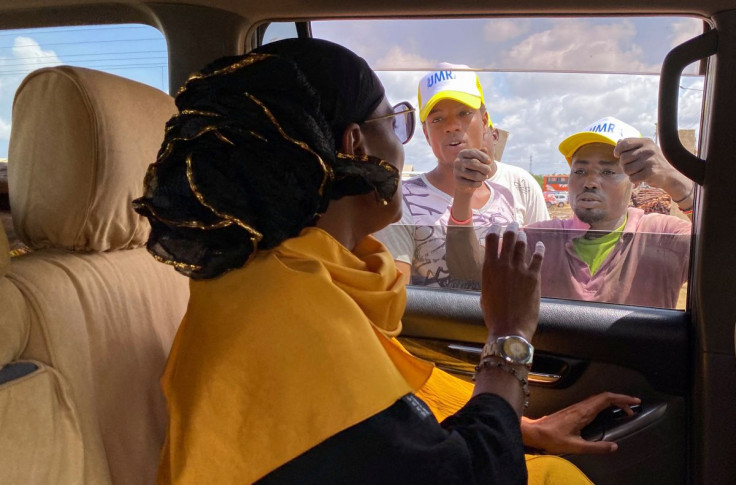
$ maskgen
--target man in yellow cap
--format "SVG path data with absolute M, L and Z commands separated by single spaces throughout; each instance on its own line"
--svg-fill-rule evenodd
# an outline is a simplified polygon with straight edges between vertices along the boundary
M 613 117 L 606 117 L 591 124 L 581 131 L 563 140 L 558 148 L 570 164 L 569 197 L 574 214 L 572 219 L 547 221 L 533 224 L 525 228 L 530 248 L 539 240 L 544 241 L 547 256 L 542 269 L 542 296 L 669 308 L 676 306 L 680 288 L 687 278 L 691 223 L 687 220 L 661 214 L 645 214 L 642 210 L 628 206 L 634 184 L 643 182 L 666 191 L 688 217 L 692 215 L 694 184 L 669 164 L 653 141 L 642 137 L 635 128 Z M 477 244 L 463 229 L 448 233 L 449 269 L 454 278 L 475 280 L 479 267 L 476 255 L 481 252 Z M 468 208 L 455 204 L 452 211 L 460 213 Z
M 437 160 L 437 166 L 431 171 L 403 182 L 403 214 L 398 226 L 391 226 L 377 234 L 393 254 L 398 267 L 413 284 L 424 286 L 455 286 L 449 276 L 446 263 L 445 240 L 447 226 L 459 222 L 471 222 L 478 228 L 476 236 L 481 240 L 492 224 L 507 224 L 514 221 L 524 224 L 549 218 L 540 188 L 534 179 L 522 169 L 494 162 L 493 150 L 499 134 L 492 126 L 486 107 L 481 83 L 477 75 L 467 67 L 443 63 L 438 70 L 427 73 L 418 85 L 419 115 L 425 136 Z M 468 212 L 460 219 L 450 209 L 457 200 L 468 206 Z M 465 183 L 456 183 L 456 172 L 469 175 L 473 179 Z

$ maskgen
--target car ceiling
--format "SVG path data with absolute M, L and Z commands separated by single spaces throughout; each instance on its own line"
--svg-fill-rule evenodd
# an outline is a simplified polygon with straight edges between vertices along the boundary
M 96 11 L 97 16 L 94 20 L 99 23 L 124 20 L 153 23 L 152 13 L 164 6 L 197 6 L 221 9 L 247 19 L 252 23 L 275 18 L 284 19 L 346 17 L 389 17 L 473 16 L 493 14 L 508 15 L 534 15 L 544 11 L 544 15 L 587 14 L 601 15 L 647 13 L 710 16 L 715 13 L 736 8 L 736 0 L 704 0 L 697 2 L 690 0 L 674 0 L 653 2 L 627 1 L 591 2 L 587 0 L 573 0 L 550 2 L 546 0 L 518 0 L 514 2 L 491 0 L 480 2 L 476 0 L 456 0 L 452 2 L 426 0 L 422 2 L 411 0 L 381 0 L 346 2 L 342 0 L 313 0 L 309 2 L 290 0 L 274 0 L 267 2 L 252 0 L 244 1 L 230 0 L 146 1 L 103 2 L 88 0 L 77 1 L 61 0 L 0 0 L 0 11 L 4 16 L 4 26 L 8 20 L 15 24 L 25 19 L 30 24 L 46 23 L 50 25 L 81 22 L 80 6 L 87 12 Z M 39 18 L 38 9 L 49 9 L 49 15 Z

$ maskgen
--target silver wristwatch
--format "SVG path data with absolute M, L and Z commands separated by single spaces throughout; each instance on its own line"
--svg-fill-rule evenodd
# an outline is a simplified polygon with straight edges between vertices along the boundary
M 499 337 L 497 339 L 484 345 L 481 355 L 481 362 L 484 358 L 494 356 L 499 357 L 510 364 L 523 365 L 530 369 L 533 360 L 534 348 L 526 339 L 520 336 L 513 335 L 509 336 Z

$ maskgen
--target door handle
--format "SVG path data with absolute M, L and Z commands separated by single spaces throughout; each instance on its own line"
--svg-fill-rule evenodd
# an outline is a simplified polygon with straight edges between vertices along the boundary
M 637 406 L 630 406 L 635 415 L 629 416 L 619 408 L 611 407 L 601 412 L 591 423 L 581 430 L 581 436 L 588 441 L 618 441 L 651 425 L 665 416 L 668 406 L 665 401 L 649 401 Z
M 542 355 L 536 355 L 528 378 L 530 383 L 545 386 L 557 387 L 562 380 L 565 370 L 573 367 L 564 359 Z M 466 354 L 471 362 L 477 362 L 483 349 L 475 346 L 462 344 L 448 344 L 447 348 L 454 353 L 462 353 Z
M 475 367 L 479 360 L 482 350 L 482 345 L 472 343 L 434 339 L 398 337 L 400 341 L 409 352 L 418 357 L 435 363 L 438 368 L 456 375 L 470 377 L 474 374 Z M 529 382 L 534 385 L 554 388 L 558 389 L 570 386 L 583 372 L 587 366 L 587 362 L 580 360 L 549 354 L 544 352 L 535 352 L 534 361 L 528 377 Z
M 661 72 L 658 105 L 658 133 L 662 151 L 665 156 L 676 169 L 698 184 L 703 185 L 706 167 L 705 162 L 685 149 L 680 141 L 677 129 L 677 122 L 679 83 L 683 69 L 692 62 L 708 57 L 717 53 L 718 47 L 718 34 L 716 30 L 711 30 L 672 49 L 665 58 L 662 65 Z

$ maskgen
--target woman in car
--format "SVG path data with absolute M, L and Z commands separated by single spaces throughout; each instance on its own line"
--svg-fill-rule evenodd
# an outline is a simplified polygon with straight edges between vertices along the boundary
M 471 400 L 439 425 L 427 406 L 415 396 L 432 374 L 431 365 L 408 354 L 391 339 L 399 333 L 407 293 L 390 254 L 371 234 L 400 217 L 399 175 L 403 164 L 403 146 L 415 128 L 412 109 L 407 103 L 390 107 L 381 84 L 364 60 L 337 44 L 311 39 L 293 39 L 266 45 L 245 56 L 221 59 L 191 77 L 176 97 L 179 113 L 170 120 L 159 156 L 146 175 L 144 195 L 134 206 L 152 222 L 149 252 L 191 278 L 189 307 L 177 334 L 162 380 L 170 418 L 159 471 L 159 483 L 523 483 L 527 482 L 519 420 L 527 394 L 526 378 L 539 309 L 539 271 L 544 247 L 525 262 L 525 241 L 512 225 L 500 240 L 500 230 L 490 234 L 481 301 L 489 332 Z M 498 348 L 506 340 L 515 343 L 511 348 Z M 581 477 L 571 465 L 569 477 Z

